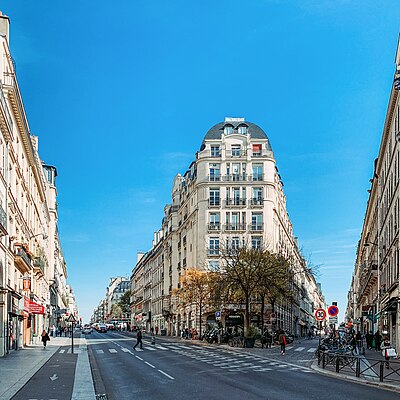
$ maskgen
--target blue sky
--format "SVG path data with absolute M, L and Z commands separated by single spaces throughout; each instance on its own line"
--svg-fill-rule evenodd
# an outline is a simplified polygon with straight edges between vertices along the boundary
M 104 294 L 110 276 L 130 275 L 138 250 L 149 250 L 154 230 L 160 227 L 164 205 L 169 202 L 174 174 L 185 172 L 208 129 L 228 116 L 242 117 L 261 126 L 270 139 L 285 186 L 289 214 L 305 256 L 319 267 L 319 278 L 328 303 L 338 301 L 343 312 L 354 263 L 356 246 L 361 232 L 373 162 L 377 155 L 394 71 L 394 59 L 399 30 L 400 8 L 397 0 L 372 1 L 328 0 L 201 1 L 88 1 L 83 2 L 2 0 L 1 10 L 11 18 L 11 48 L 32 133 L 38 135 L 42 160 L 58 167 L 59 226 L 70 282 L 74 288 L 81 313 L 87 320 Z

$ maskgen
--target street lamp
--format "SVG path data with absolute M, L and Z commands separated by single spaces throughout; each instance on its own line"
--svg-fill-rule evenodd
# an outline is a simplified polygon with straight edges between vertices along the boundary
M 48 237 L 48 235 L 44 233 L 40 233 L 33 235 L 28 239 L 30 240 L 34 238 L 35 237 L 39 237 L 37 236 L 43 235 L 43 240 L 46 240 Z

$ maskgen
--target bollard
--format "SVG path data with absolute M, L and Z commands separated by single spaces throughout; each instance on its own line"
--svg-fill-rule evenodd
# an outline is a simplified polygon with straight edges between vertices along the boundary
M 383 382 L 384 372 L 384 366 L 383 361 L 381 361 L 380 368 L 380 378 L 379 376 L 380 382 Z
M 326 361 L 325 356 L 326 356 L 325 352 L 323 352 L 322 359 L 322 368 L 325 369 L 326 363 Z
M 356 362 L 356 377 L 360 377 L 360 368 L 361 370 L 360 361 L 360 357 L 357 357 Z
M 339 358 L 340 357 L 336 356 L 335 361 L 336 368 L 336 372 L 339 373 L 340 369 Z
M 152 337 L 151 344 L 154 345 L 155 345 L 155 336 L 153 335 Z

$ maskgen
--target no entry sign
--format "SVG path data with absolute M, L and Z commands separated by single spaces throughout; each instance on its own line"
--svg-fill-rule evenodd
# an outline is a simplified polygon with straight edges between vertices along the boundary
M 326 317 L 326 311 L 324 309 L 320 308 L 315 311 L 315 317 L 317 321 L 323 321 Z

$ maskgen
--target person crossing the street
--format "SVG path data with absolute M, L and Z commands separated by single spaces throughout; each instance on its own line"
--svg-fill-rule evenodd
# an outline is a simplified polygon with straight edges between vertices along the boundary
M 140 349 L 143 349 L 142 344 L 142 334 L 141 329 L 138 329 L 136 336 L 137 341 L 134 347 L 133 346 L 133 350 L 136 350 L 136 347 L 139 343 L 140 345 Z
M 287 341 L 286 338 L 285 334 L 283 330 L 281 330 L 279 336 L 278 340 L 281 347 L 281 355 L 284 356 L 285 354 L 285 350 Z

